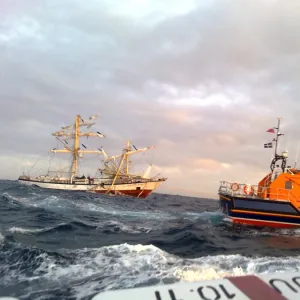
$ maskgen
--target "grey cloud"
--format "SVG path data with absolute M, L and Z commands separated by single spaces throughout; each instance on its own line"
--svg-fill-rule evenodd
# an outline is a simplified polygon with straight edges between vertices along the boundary
M 287 144 L 294 149 L 293 141 L 299 139 L 298 116 L 300 112 L 298 102 L 299 89 L 300 13 L 298 1 L 246 1 L 234 0 L 212 1 L 209 5 L 197 7 L 192 11 L 183 15 L 168 17 L 161 21 L 150 24 L 145 20 L 137 20 L 112 13 L 113 9 L 107 1 L 67 1 L 32 1 L 25 6 L 8 5 L 9 1 L 2 2 L 0 29 L 0 97 L 2 129 L 0 136 L 2 141 L 1 154 L 6 155 L 12 151 L 21 156 L 31 153 L 43 155 L 53 143 L 51 132 L 72 121 L 77 113 L 87 116 L 97 113 L 100 117 L 99 124 L 100 131 L 107 134 L 107 139 L 93 143 L 95 147 L 101 143 L 110 153 L 118 153 L 128 137 L 140 147 L 153 144 L 161 144 L 154 152 L 155 163 L 164 168 L 177 167 L 182 169 L 181 179 L 189 178 L 196 183 L 192 162 L 200 158 L 210 159 L 229 164 L 257 165 L 256 171 L 268 170 L 270 154 L 262 146 L 270 138 L 264 131 L 275 125 L 277 116 L 284 116 L 283 127 L 287 134 L 282 141 L 282 148 Z M 193 94 L 198 104 L 202 104 L 207 97 L 218 94 L 225 95 L 231 102 L 241 95 L 248 99 L 248 103 L 240 102 L 223 107 L 219 105 L 180 105 L 175 101 L 189 99 Z M 234 170 L 228 169 L 209 179 L 230 175 Z M 28 124 L 28 120 L 37 121 L 36 132 Z M 171 185 L 178 181 L 169 176 Z M 206 178 L 201 174 L 197 174 L 198 178 Z M 18 176 L 12 172 L 11 177 Z

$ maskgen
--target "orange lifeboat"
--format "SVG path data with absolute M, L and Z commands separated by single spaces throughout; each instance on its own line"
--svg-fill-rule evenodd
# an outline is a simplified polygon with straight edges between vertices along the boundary
M 278 119 L 278 126 L 268 131 L 276 134 L 275 143 L 275 152 L 270 167 L 271 171 L 255 185 L 251 185 L 244 183 L 231 182 L 222 181 L 219 188 L 219 199 L 221 211 L 229 217 L 233 223 L 238 223 L 256 226 L 279 227 L 289 228 L 290 227 L 300 227 L 300 170 L 295 167 L 286 166 L 288 157 L 286 150 L 278 155 L 277 150 L 279 137 L 283 135 L 279 132 L 280 124 L 280 119 Z M 265 144 L 265 148 L 273 148 L 273 142 Z M 281 165 L 277 164 L 281 161 Z

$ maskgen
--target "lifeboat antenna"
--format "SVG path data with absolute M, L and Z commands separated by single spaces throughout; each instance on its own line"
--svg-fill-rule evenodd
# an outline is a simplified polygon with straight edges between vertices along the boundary
M 281 133 L 280 132 L 280 119 L 282 118 L 278 118 L 278 126 L 273 128 L 276 129 L 275 147 L 275 151 L 273 161 L 272 159 L 271 165 L 270 167 L 272 172 L 274 171 L 275 165 L 278 160 L 282 160 L 282 165 L 281 167 L 283 172 L 284 172 L 286 164 L 287 155 L 287 151 L 282 152 L 282 154 L 280 155 L 277 154 L 278 142 L 279 136 L 285 135 Z
M 280 135 L 283 135 L 279 133 L 281 132 L 279 132 L 280 126 L 280 118 L 278 118 L 278 124 L 276 128 L 275 127 L 276 131 L 275 146 L 275 158 L 277 155 L 278 139 Z
M 299 148 L 300 143 L 298 141 L 298 145 L 295 159 L 294 167 L 296 170 L 297 160 L 298 160 Z

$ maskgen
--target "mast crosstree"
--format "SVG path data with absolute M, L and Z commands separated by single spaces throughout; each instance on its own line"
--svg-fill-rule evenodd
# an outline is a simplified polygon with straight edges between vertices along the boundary
M 97 116 L 92 116 L 87 120 L 83 120 L 80 115 L 77 115 L 75 119 L 75 123 L 67 126 L 61 127 L 62 130 L 52 133 L 53 137 L 54 136 L 63 144 L 64 148 L 62 149 L 57 149 L 55 148 L 48 151 L 58 153 L 67 153 L 72 154 L 72 161 L 70 173 L 70 178 L 77 176 L 78 166 L 78 161 L 80 156 L 81 158 L 83 154 L 103 154 L 103 150 L 99 149 L 100 150 L 89 150 L 80 148 L 80 138 L 83 137 L 94 137 L 103 138 L 106 136 L 101 133 L 97 131 L 96 133 L 92 132 L 82 132 L 80 127 L 85 127 L 89 128 L 97 123 L 90 121 L 97 119 Z M 67 141 L 69 139 L 73 140 L 73 146 L 70 147 Z M 87 147 L 83 144 L 81 144 L 85 148 Z

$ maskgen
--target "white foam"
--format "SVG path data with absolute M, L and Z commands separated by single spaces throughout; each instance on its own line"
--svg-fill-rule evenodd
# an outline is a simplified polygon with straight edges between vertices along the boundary
M 209 217 L 219 216 L 223 216 L 223 214 L 217 211 L 209 212 L 211 211 L 205 211 L 203 212 L 185 212 L 184 214 L 188 216 L 191 216 L 199 218 L 206 217 L 211 218 Z
M 136 225 L 137 226 L 131 225 L 125 225 L 124 223 L 117 221 L 103 221 L 105 222 L 99 224 L 88 222 L 83 222 L 79 220 L 76 220 L 86 226 L 96 226 L 97 230 L 101 229 L 105 229 L 109 230 L 111 227 L 111 231 L 117 231 L 132 234 L 148 233 L 152 231 L 153 227 L 144 227 Z M 33 234 L 46 232 L 55 228 L 63 225 L 67 225 L 67 223 L 61 223 L 57 225 L 52 227 L 38 228 L 34 228 L 12 227 L 7 230 L 12 233 L 16 233 L 26 235 L 33 235 Z
M 72 257 L 71 263 L 68 259 L 63 261 L 47 254 L 42 254 L 35 259 L 42 262 L 38 268 L 34 270 L 33 275 L 30 277 L 20 273 L 17 277 L 11 278 L 11 280 L 29 280 L 31 291 L 39 291 L 45 282 L 49 289 L 56 287 L 70 287 L 78 299 L 84 296 L 86 297 L 98 291 L 133 287 L 144 285 L 150 285 L 162 283 L 170 283 L 178 281 L 193 281 L 222 278 L 226 276 L 235 275 L 256 274 L 269 272 L 288 271 L 300 271 L 300 262 L 299 257 L 277 258 L 279 257 L 263 257 L 251 258 L 240 255 L 223 255 L 202 257 L 193 259 L 185 259 L 167 253 L 152 245 L 134 245 L 123 244 L 119 245 L 91 249 L 71 250 L 65 250 L 63 253 L 65 257 Z M 30 289 L 25 292 L 30 293 Z
M 97 229 L 102 228 L 106 228 L 107 230 L 110 226 L 111 227 L 115 229 L 118 228 L 121 232 L 133 234 L 147 233 L 151 232 L 152 228 L 148 227 L 134 226 L 129 225 L 125 225 L 124 223 L 116 221 L 107 221 L 97 226 Z
M 0 245 L 4 243 L 5 238 L 0 231 Z
M 46 232 L 50 230 L 54 229 L 59 226 L 66 225 L 66 223 L 61 223 L 56 226 L 52 227 L 38 228 L 32 229 L 30 228 L 14 227 L 7 229 L 12 233 L 17 233 L 27 235 L 33 235 L 31 234 Z
M 13 227 L 7 230 L 13 233 L 28 234 L 44 232 L 47 229 L 33 229 L 18 227 Z
M 108 277 L 96 286 L 95 281 L 87 281 L 78 288 L 72 288 L 76 291 L 77 299 L 79 299 L 88 293 L 104 290 L 135 287 L 136 286 L 181 281 L 187 282 L 194 281 L 223 278 L 227 276 L 231 276 L 251 274 L 257 274 L 266 272 L 289 271 L 300 271 L 300 265 L 299 257 L 289 258 L 278 258 L 274 257 L 258 258 L 250 258 L 239 255 L 224 255 L 203 257 L 194 259 L 183 259 L 167 253 L 153 246 L 133 245 L 122 244 L 124 245 L 105 247 L 98 250 L 84 250 L 91 251 L 89 256 L 92 260 L 84 258 L 87 252 L 80 252 L 79 256 L 82 256 L 82 261 L 86 262 L 85 266 L 90 269 L 94 263 L 98 265 Z
M 197 267 L 194 271 L 192 268 L 185 270 L 180 269 L 175 272 L 175 275 L 179 277 L 182 281 L 186 282 L 190 282 L 202 280 L 208 280 L 219 279 L 230 276 L 240 276 L 245 275 L 245 273 L 242 268 L 237 267 L 232 269 L 229 273 L 229 271 L 222 271 L 224 270 L 217 271 L 213 268 L 209 268 L 202 269 Z
M 34 193 L 27 197 L 20 197 L 14 196 L 6 192 L 1 195 L 12 202 L 16 202 L 26 206 L 41 207 L 48 206 L 52 204 L 56 204 L 54 205 L 57 206 L 57 202 L 63 203 L 64 202 L 63 199 L 57 197 L 52 195 L 43 199 L 40 199 L 41 195 Z
M 25 200 L 27 199 L 23 197 L 17 198 L 19 197 L 15 197 L 6 192 L 1 195 L 1 196 L 13 202 L 21 202 Z

